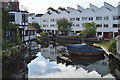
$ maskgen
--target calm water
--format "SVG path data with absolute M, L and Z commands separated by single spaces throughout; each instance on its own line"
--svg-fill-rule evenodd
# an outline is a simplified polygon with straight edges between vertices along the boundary
M 22 58 L 18 57 L 16 61 L 12 62 L 10 66 L 3 71 L 4 73 L 4 78 L 27 78 L 25 79 L 34 78 L 113 78 L 113 80 L 115 80 L 115 77 L 120 77 L 120 71 L 116 68 L 109 62 L 107 57 L 98 58 L 80 57 L 76 57 L 70 58 L 69 56 L 69 61 L 64 60 L 63 58 L 58 57 L 57 58 L 58 54 L 56 50 L 56 47 L 53 47 L 51 44 L 49 47 L 45 48 L 41 48 L 41 51 L 36 53 L 34 52 L 28 53 L 26 52 Z M 5 73 L 6 72 L 8 73 Z

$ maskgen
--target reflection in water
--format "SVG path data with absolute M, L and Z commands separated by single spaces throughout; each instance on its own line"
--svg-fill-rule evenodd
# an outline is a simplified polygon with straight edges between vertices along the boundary
M 51 44 L 49 47 L 45 48 L 41 48 L 41 52 L 29 51 L 24 51 L 22 55 L 19 56 L 5 67 L 3 67 L 3 78 L 26 78 L 23 80 L 30 78 L 102 78 L 113 78 L 115 80 L 114 78 L 115 76 L 120 74 L 120 71 L 118 70 L 109 63 L 107 58 L 105 57 L 74 57 L 64 56 L 60 57 L 57 55 L 59 55 L 56 50 L 59 47 L 53 47 Z
M 103 77 L 103 78 L 107 77 L 110 78 L 114 78 L 110 73 L 108 65 L 109 63 L 107 58 L 103 59 L 105 58 L 96 57 L 98 58 L 94 57 L 91 58 L 87 57 L 76 57 L 78 58 L 74 57 L 75 58 L 71 57 L 67 57 L 68 61 L 67 59 L 66 61 L 66 57 L 63 56 L 62 58 L 57 56 L 59 55 L 56 52 L 56 47 L 53 47 L 51 44 L 50 46 L 46 48 L 42 48 L 40 53 L 37 54 L 38 57 L 29 64 L 28 65 L 29 72 L 28 74 L 29 78 L 37 78 L 35 77 L 40 78 L 99 78 Z

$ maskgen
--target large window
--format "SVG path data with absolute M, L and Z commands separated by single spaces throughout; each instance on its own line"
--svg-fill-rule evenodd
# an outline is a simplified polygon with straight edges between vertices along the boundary
M 113 28 L 117 28 L 118 26 L 118 24 L 113 24 Z
M 22 14 L 22 22 L 28 22 L 28 15 L 26 14 Z
M 9 22 L 15 22 L 15 13 L 9 13 Z
M 96 17 L 96 20 L 102 20 L 102 17 Z
M 96 27 L 102 27 L 102 24 L 97 24 Z

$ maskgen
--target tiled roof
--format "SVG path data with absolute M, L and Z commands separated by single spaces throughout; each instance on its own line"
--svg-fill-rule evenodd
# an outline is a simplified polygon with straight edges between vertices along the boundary
M 38 29 L 33 26 L 34 25 L 29 24 L 28 26 L 28 30 L 36 30 Z

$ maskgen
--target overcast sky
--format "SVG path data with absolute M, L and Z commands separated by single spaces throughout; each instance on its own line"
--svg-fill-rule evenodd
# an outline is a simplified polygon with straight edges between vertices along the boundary
M 42 14 L 40 13 L 45 13 L 47 10 L 47 8 L 52 7 L 55 9 L 57 9 L 59 6 L 67 8 L 65 7 L 71 7 L 76 9 L 77 7 L 77 5 L 79 5 L 85 8 L 89 7 L 89 3 L 90 3 L 99 7 L 103 6 L 104 2 L 110 3 L 111 4 L 116 7 L 118 4 L 119 0 L 19 0 L 20 4 L 22 4 L 22 5 L 27 7 L 29 12 L 31 13 Z

